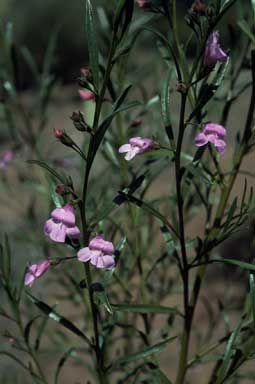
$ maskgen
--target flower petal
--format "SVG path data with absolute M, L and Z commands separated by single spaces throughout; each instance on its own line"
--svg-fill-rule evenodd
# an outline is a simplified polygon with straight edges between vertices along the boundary
M 97 257 L 102 253 L 99 251 L 91 251 L 89 247 L 85 247 L 85 248 L 80 249 L 77 254 L 78 260 L 84 262 L 86 262 L 90 260 L 93 256 Z
M 198 134 L 195 139 L 195 144 L 198 148 L 199 147 L 206 145 L 208 143 L 208 139 L 206 135 L 202 132 Z
M 108 254 L 112 254 L 114 251 L 114 247 L 112 242 L 106 241 L 105 241 L 101 235 L 98 235 L 90 241 L 89 245 L 90 249 L 103 251 L 101 252 Z
M 219 139 L 217 139 L 214 144 L 216 149 L 220 154 L 224 154 L 224 153 L 226 149 L 226 144 L 223 140 Z
M 226 136 L 226 129 L 221 125 L 213 123 L 209 123 L 207 124 L 206 124 L 203 130 L 203 133 L 206 135 L 212 134 L 216 135 L 220 138 L 222 138 Z
M 115 262 L 113 256 L 109 255 L 105 255 L 101 258 L 103 259 L 104 268 L 110 270 L 114 268 L 115 266 Z
M 80 229 L 76 226 L 72 227 L 67 228 L 66 233 L 67 236 L 71 239 L 79 239 L 81 235 Z
M 130 144 L 125 144 L 123 145 L 119 148 L 118 152 L 121 153 L 129 152 L 132 148 Z
M 64 223 L 65 225 L 70 226 L 70 227 L 75 226 L 75 218 L 74 209 L 72 205 L 68 204 L 61 208 L 57 208 L 52 211 L 51 216 L 55 221 Z
M 133 147 L 130 151 L 126 153 L 125 158 L 128 161 L 132 160 L 140 151 L 140 148 L 138 147 Z
M 53 241 L 61 243 L 65 243 L 66 236 L 66 232 L 67 228 L 64 224 L 60 223 L 54 223 L 51 230 L 49 234 L 49 236 Z

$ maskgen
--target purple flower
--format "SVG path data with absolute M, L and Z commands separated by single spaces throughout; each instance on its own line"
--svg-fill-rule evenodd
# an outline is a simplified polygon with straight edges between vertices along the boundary
M 25 279 L 24 284 L 31 287 L 34 282 L 37 278 L 39 278 L 48 270 L 50 266 L 50 262 L 48 260 L 44 260 L 40 262 L 39 263 L 28 266 L 25 276 Z
M 80 239 L 80 232 L 79 228 L 75 224 L 75 217 L 74 208 L 71 204 L 67 204 L 62 208 L 58 208 L 54 209 L 51 213 L 51 219 L 47 220 L 44 226 L 44 231 L 45 235 L 49 236 L 53 241 L 61 243 L 65 242 L 67 236 L 72 239 Z
M 153 140 L 148 138 L 135 137 L 130 139 L 128 144 L 126 144 L 122 145 L 119 149 L 119 153 L 126 153 L 125 158 L 128 161 L 132 159 L 138 154 L 139 154 L 143 153 L 152 149 L 154 145 L 154 141 Z
M 204 65 L 210 68 L 214 67 L 218 61 L 220 62 L 224 62 L 226 61 L 228 57 L 226 53 L 221 49 L 218 40 L 219 42 L 219 35 L 218 31 L 211 33 L 207 40 L 204 56 Z
M 84 248 L 80 249 L 77 255 L 79 261 L 85 262 L 90 261 L 91 264 L 98 268 L 102 268 L 110 270 L 115 266 L 115 262 L 113 257 L 114 247 L 112 242 L 105 241 L 101 235 L 98 235 L 90 241 L 89 246 Z
M 8 150 L 3 153 L 3 154 L 0 158 L 0 169 L 5 169 L 10 161 L 13 159 L 14 155 L 13 151 L 9 150 Z
M 207 123 L 204 128 L 203 131 L 196 136 L 195 141 L 196 146 L 200 147 L 205 145 L 209 143 L 209 142 L 213 144 L 218 152 L 222 154 L 224 153 L 226 148 L 226 144 L 224 140 L 223 140 L 226 134 L 226 129 L 222 126 L 218 124 L 211 123 Z

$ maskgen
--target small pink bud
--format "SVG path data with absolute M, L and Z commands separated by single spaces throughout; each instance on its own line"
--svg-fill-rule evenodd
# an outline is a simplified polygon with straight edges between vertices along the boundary
M 25 275 L 25 282 L 24 282 L 26 286 L 30 286 L 30 288 L 36 279 L 41 277 L 50 267 L 50 263 L 48 260 L 44 260 L 40 262 L 39 263 L 30 265 L 27 269 L 27 271 Z
M 54 129 L 54 134 L 57 139 L 62 139 L 64 135 L 65 134 L 63 130 L 59 129 Z
M 82 100 L 87 101 L 91 100 L 95 100 L 95 94 L 93 92 L 84 90 L 79 90 L 79 94 Z
M 137 5 L 138 3 L 139 8 L 144 9 L 149 9 L 151 6 L 151 0 L 137 0 Z

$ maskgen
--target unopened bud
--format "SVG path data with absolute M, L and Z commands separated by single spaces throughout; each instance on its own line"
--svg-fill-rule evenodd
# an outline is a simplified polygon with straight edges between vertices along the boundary
M 80 73 L 81 71 L 81 76 L 85 78 L 88 82 L 92 82 L 93 81 L 93 77 L 92 72 L 89 68 L 81 68 Z
M 190 11 L 191 14 L 196 15 L 205 15 L 206 11 L 206 6 L 202 0 L 195 0 L 195 1 L 192 5 Z
M 131 123 L 131 127 L 137 127 L 141 125 L 142 123 L 142 119 L 141 118 L 137 118 Z
M 138 3 L 139 8 L 144 9 L 150 9 L 151 7 L 151 0 L 137 0 L 137 5 Z
M 92 92 L 87 90 L 79 90 L 79 94 L 82 100 L 87 101 L 91 100 L 95 100 L 95 93 Z
M 54 134 L 57 139 L 61 139 L 64 135 L 64 131 L 60 129 L 54 129 Z
M 214 15 L 214 8 L 212 6 L 208 6 L 206 9 L 206 14 L 208 18 L 212 18 Z
M 74 111 L 70 117 L 74 124 L 77 130 L 84 132 L 91 132 L 91 129 L 86 122 L 84 118 L 84 116 L 82 112 L 80 111 Z
M 69 147 L 72 147 L 74 143 L 73 141 L 63 130 L 59 129 L 54 129 L 54 134 L 57 139 L 60 140 L 61 143 Z
M 64 184 L 60 184 L 56 186 L 55 192 L 60 195 L 65 195 L 67 192 L 68 194 L 68 192 Z

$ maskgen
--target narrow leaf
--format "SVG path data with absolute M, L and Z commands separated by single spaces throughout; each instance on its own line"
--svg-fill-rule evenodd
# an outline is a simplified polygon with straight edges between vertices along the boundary
M 167 345 L 167 344 L 177 338 L 176 337 L 176 336 L 172 337 L 169 337 L 162 341 L 158 343 L 144 349 L 143 350 L 125 357 L 120 358 L 115 361 L 113 365 L 114 367 L 127 364 L 138 360 L 147 358 L 153 354 L 161 352 Z
M 86 0 L 85 7 L 85 22 L 86 34 L 88 42 L 88 49 L 89 53 L 90 65 L 92 70 L 94 83 L 98 91 L 99 83 L 99 67 L 98 48 L 98 44 L 96 26 L 94 12 L 92 5 L 90 0 Z
M 114 304 L 110 303 L 114 311 L 127 312 L 135 313 L 148 314 L 156 314 L 154 313 L 163 314 L 176 314 L 180 315 L 180 313 L 177 308 L 166 307 L 166 306 L 147 304 L 149 305 L 143 304 L 127 304 L 129 303 L 121 304 Z
M 30 293 L 26 292 L 26 293 L 28 297 L 37 307 L 42 312 L 51 319 L 57 322 L 70 331 L 76 335 L 82 338 L 90 345 L 90 341 L 87 336 L 70 321 L 64 317 L 60 315 L 52 308 L 45 303 L 39 300 L 35 297 L 30 294 Z

